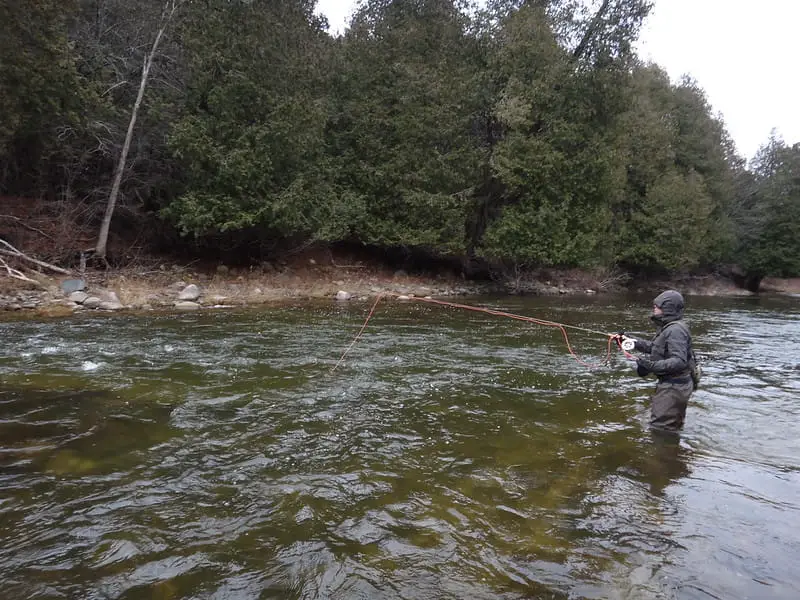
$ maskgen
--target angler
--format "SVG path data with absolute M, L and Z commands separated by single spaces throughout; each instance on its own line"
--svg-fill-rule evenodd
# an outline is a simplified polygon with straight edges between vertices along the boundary
M 699 382 L 699 371 L 692 347 L 692 337 L 688 326 L 684 321 L 684 300 L 681 294 L 674 290 L 667 290 L 656 297 L 653 302 L 653 311 L 650 319 L 655 323 L 657 330 L 655 337 L 650 341 L 637 338 L 620 333 L 614 339 L 625 351 L 634 349 L 647 355 L 637 358 L 637 374 L 642 377 L 653 374 L 659 379 L 651 403 L 651 427 L 662 430 L 677 431 L 683 427 L 689 399 Z
M 692 340 L 689 328 L 683 320 L 684 300 L 680 292 L 669 290 L 655 298 L 651 318 L 657 326 L 656 336 L 650 342 L 620 333 L 612 334 L 567 324 L 485 308 L 426 298 L 411 297 L 407 299 L 448 307 L 473 311 L 559 329 L 569 353 L 579 364 L 593 369 L 610 363 L 612 342 L 616 342 L 624 352 L 627 358 L 636 360 L 638 374 L 643 377 L 652 374 L 657 375 L 658 381 L 651 405 L 651 426 L 656 429 L 678 431 L 683 427 L 688 401 L 699 381 L 700 373 L 692 347 Z M 574 351 L 566 329 L 572 329 L 607 337 L 607 351 L 605 360 L 601 363 L 588 363 L 581 360 Z M 362 335 L 382 298 L 397 295 L 388 292 L 378 295 L 361 328 L 331 370 L 332 373 L 341 365 L 347 355 Z M 629 350 L 637 350 L 648 355 L 637 358 L 629 354 Z

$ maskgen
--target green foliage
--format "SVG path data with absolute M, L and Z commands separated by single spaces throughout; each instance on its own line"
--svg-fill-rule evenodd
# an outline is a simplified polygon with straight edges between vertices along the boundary
M 537 203 L 529 203 L 511 206 L 505 209 L 503 216 L 487 230 L 482 251 L 488 258 L 505 261 L 527 266 L 550 266 L 593 265 L 596 260 L 597 247 L 601 242 L 607 220 L 604 209 L 572 205 L 568 198 L 561 201 L 542 200 Z
M 736 256 L 748 275 L 759 278 L 769 276 L 800 277 L 800 144 L 789 147 L 773 135 L 761 149 L 754 160 L 752 177 L 742 179 L 736 220 L 739 228 L 739 244 Z
M 679 271 L 691 269 L 699 264 L 707 245 L 705 235 L 712 210 L 712 199 L 708 196 L 702 177 L 694 172 L 685 175 L 672 171 L 661 175 L 652 183 L 642 201 L 620 233 L 621 246 L 618 256 L 620 262 L 646 269 Z
M 450 0 L 424 0 L 416 2 L 365 1 L 341 45 L 339 69 L 333 88 L 333 111 L 328 138 L 335 168 L 332 176 L 339 190 L 347 190 L 358 211 L 352 227 L 352 237 L 370 245 L 425 247 L 436 253 L 463 253 L 469 193 L 479 180 L 484 153 L 472 132 L 480 102 L 476 74 L 480 74 L 476 43 L 467 34 L 468 20 Z
M 673 83 L 657 65 L 641 65 L 631 49 L 651 5 L 650 1 L 495 0 L 476 6 L 467 0 L 363 0 L 345 36 L 328 36 L 311 0 L 202 0 L 184 3 L 155 62 L 122 187 L 123 206 L 157 211 L 183 234 L 198 238 L 243 232 L 267 239 L 354 241 L 382 247 L 412 247 L 436 254 L 530 266 L 616 266 L 639 271 L 704 269 L 735 259 L 754 275 L 798 273 L 798 151 L 772 139 L 748 172 L 697 83 L 688 79 Z M 0 163 L 4 192 L 57 194 L 96 203 L 106 197 L 147 51 L 161 14 L 162 0 L 72 0 L 66 3 L 44 0 L 0 5 L 0 19 L 11 25 L 0 40 Z
M 675 161 L 682 173 L 689 174 L 695 172 L 702 176 L 704 188 L 711 202 L 711 210 L 703 226 L 698 229 L 704 242 L 697 246 L 699 262 L 705 266 L 719 263 L 731 250 L 733 234 L 733 225 L 729 218 L 730 206 L 734 193 L 734 173 L 738 159 L 735 155 L 732 143 L 720 119 L 712 115 L 711 108 L 702 89 L 692 80 L 685 79 L 675 88 L 676 100 L 674 114 L 677 132 Z
M 0 161 L 3 177 L 0 183 L 5 190 L 20 193 L 37 193 L 47 174 L 51 157 L 58 152 L 58 136 L 68 138 L 81 121 L 81 103 L 87 98 L 84 83 L 77 73 L 67 36 L 67 23 L 75 9 L 74 3 L 61 0 L 43 0 L 35 2 L 3 2 L 0 6 L 0 20 L 3 24 L 3 33 L 0 37 L 0 144 Z
M 632 101 L 630 108 L 620 120 L 619 155 L 622 159 L 618 175 L 620 190 L 612 201 L 613 221 L 614 261 L 628 268 L 653 271 L 688 270 L 713 264 L 724 256 L 730 242 L 731 230 L 727 216 L 733 185 L 733 171 L 727 157 L 726 139 L 721 123 L 712 116 L 702 91 L 690 80 L 673 86 L 664 72 L 653 66 L 636 68 L 629 83 Z
M 334 240 L 346 234 L 346 210 L 336 205 L 336 198 L 327 179 L 324 137 L 327 115 L 324 95 L 320 93 L 324 79 L 327 46 L 325 34 L 309 16 L 309 6 L 303 2 L 272 3 L 262 0 L 247 3 L 210 0 L 203 6 L 192 5 L 193 14 L 187 19 L 181 35 L 188 54 L 189 80 L 185 115 L 174 127 L 168 143 L 185 170 L 185 192 L 162 211 L 184 232 L 199 235 L 256 227 L 285 236 L 302 235 Z
M 505 134 L 494 148 L 491 163 L 492 173 L 504 191 L 495 201 L 498 208 L 496 219 L 488 225 L 480 247 L 480 253 L 489 258 L 547 266 L 587 266 L 601 262 L 609 222 L 608 199 L 612 193 L 614 161 L 609 135 L 621 106 L 616 88 L 623 71 L 608 64 L 602 69 L 576 69 L 573 54 L 559 44 L 548 14 L 542 9 L 527 5 L 502 19 L 491 64 L 501 84 L 494 112 Z

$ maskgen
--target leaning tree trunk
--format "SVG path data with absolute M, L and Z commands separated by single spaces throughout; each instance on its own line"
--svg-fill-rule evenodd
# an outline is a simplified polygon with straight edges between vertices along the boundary
M 163 36 L 175 12 L 183 0 L 166 0 L 164 7 L 164 15 L 151 48 L 145 58 L 138 94 L 132 110 L 128 128 L 119 160 L 116 169 L 111 191 L 109 196 L 94 253 L 96 259 L 106 260 L 108 236 L 111 222 L 117 202 L 128 155 L 133 137 L 134 128 L 143 99 L 151 67 Z
M 610 0 L 604 0 L 592 19 L 580 41 L 572 54 L 573 59 L 578 60 L 582 58 L 587 51 L 591 42 L 601 27 L 602 21 L 610 7 Z

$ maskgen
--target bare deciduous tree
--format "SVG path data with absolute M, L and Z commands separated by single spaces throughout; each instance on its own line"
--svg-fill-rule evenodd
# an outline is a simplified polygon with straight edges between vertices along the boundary
M 137 119 L 142 103 L 152 65 L 163 37 L 177 11 L 186 0 L 166 0 L 163 6 L 161 18 L 151 48 L 145 57 L 137 96 L 132 109 L 126 135 L 117 165 L 113 182 L 94 252 L 95 257 L 102 260 L 106 260 L 108 236 L 111 222 L 116 206 Z

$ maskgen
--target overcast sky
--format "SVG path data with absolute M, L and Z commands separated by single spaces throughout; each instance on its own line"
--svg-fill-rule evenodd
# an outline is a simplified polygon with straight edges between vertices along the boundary
M 797 42 L 800 24 L 800 0 L 655 0 L 655 7 L 645 25 L 639 44 L 639 56 L 652 60 L 665 68 L 675 81 L 684 73 L 693 76 L 705 90 L 714 111 L 721 114 L 740 154 L 749 159 L 766 140 L 773 128 L 789 144 L 800 142 L 800 46 Z M 318 0 L 318 8 L 329 20 L 332 32 L 343 30 L 355 5 L 355 0 Z

